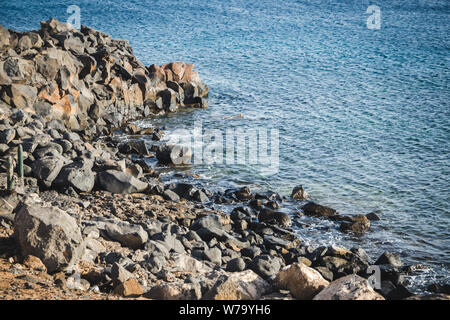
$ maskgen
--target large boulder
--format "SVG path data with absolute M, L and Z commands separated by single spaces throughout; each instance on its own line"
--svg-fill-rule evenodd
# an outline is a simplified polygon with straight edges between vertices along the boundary
M 32 171 L 34 176 L 42 183 L 49 188 L 53 182 L 59 174 L 62 168 L 63 168 L 67 161 L 66 159 L 60 156 L 48 156 L 37 160 L 33 162 L 32 167 Z
M 275 280 L 276 286 L 281 289 L 288 289 L 295 298 L 305 300 L 310 300 L 323 289 L 329 285 L 328 281 L 324 279 L 320 273 L 312 268 L 308 267 L 302 263 L 295 263 L 282 269 L 277 276 Z
M 270 284 L 263 279 L 250 269 L 245 271 L 227 274 L 219 277 L 219 278 L 214 286 L 203 298 L 207 300 L 259 300 L 270 288 Z
M 353 274 L 341 278 L 330 283 L 329 286 L 324 289 L 318 294 L 312 300 L 383 300 L 385 299 L 372 288 L 367 280 L 357 275 Z
M 112 193 L 120 194 L 135 193 L 144 191 L 148 187 L 147 183 L 141 181 L 130 174 L 125 172 L 121 172 L 116 170 L 107 170 L 98 174 L 99 182 L 102 188 Z
M 67 187 L 72 186 L 77 192 L 90 192 L 94 188 L 96 174 L 91 170 L 93 165 L 93 161 L 85 161 L 80 161 L 74 162 L 62 168 L 58 176 L 53 184 L 56 186 Z
M 76 220 L 65 212 L 55 207 L 45 207 L 34 204 L 35 205 L 24 205 L 18 212 L 15 217 L 14 226 L 14 236 L 17 243 L 23 256 L 30 255 L 36 256 L 43 262 L 50 273 L 63 270 L 77 262 L 82 255 L 85 248 L 80 229 L 76 222 Z

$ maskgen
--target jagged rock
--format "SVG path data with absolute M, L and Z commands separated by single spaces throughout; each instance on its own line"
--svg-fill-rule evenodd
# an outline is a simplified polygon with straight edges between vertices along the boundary
M 85 158 L 81 161 L 77 161 L 70 164 L 62 168 L 59 174 L 53 183 L 56 186 L 65 187 L 70 186 L 74 188 L 77 192 L 90 192 L 93 188 L 95 184 L 95 178 L 96 176 L 94 172 L 92 172 L 93 161 L 87 161 Z
M 50 156 L 39 159 L 33 162 L 32 166 L 32 170 L 33 174 L 37 179 L 48 187 L 50 187 L 55 179 L 56 179 L 62 168 L 63 168 L 67 161 L 66 159 L 60 156 Z
M 401 267 L 404 265 L 403 264 L 399 255 L 395 253 L 385 251 L 379 258 L 378 258 L 374 264 L 377 265 L 390 265 L 396 267 Z
M 341 278 L 330 283 L 329 286 L 324 289 L 313 298 L 313 300 L 385 300 L 381 295 L 374 291 L 367 280 L 357 275 L 352 274 Z
M 303 186 L 299 185 L 295 187 L 294 188 L 291 194 L 291 197 L 296 200 L 306 200 L 312 197 L 304 190 Z
M 100 185 L 106 190 L 112 193 L 122 194 L 125 193 L 132 193 L 141 192 L 145 190 L 148 186 L 148 184 L 137 179 L 128 173 L 114 170 L 108 170 L 100 173 L 98 175 Z
M 207 300 L 259 300 L 270 288 L 270 284 L 263 279 L 251 270 L 245 270 L 247 271 L 233 273 L 224 275 L 219 278 L 214 286 L 203 298 Z
M 209 248 L 204 250 L 203 254 L 205 259 L 214 263 L 218 265 L 221 265 L 222 263 L 222 255 L 221 250 L 215 247 L 209 249 Z
M 12 84 L 10 89 L 11 91 L 11 100 L 13 104 L 16 108 L 21 109 L 32 108 L 37 98 L 37 89 L 31 86 L 20 84 Z
M 117 286 L 124 283 L 129 279 L 134 278 L 133 274 L 128 271 L 122 266 L 116 262 L 112 265 L 111 272 L 111 277 L 115 286 Z
M 263 254 L 254 258 L 250 264 L 250 269 L 251 269 L 265 279 L 270 278 L 276 275 L 279 271 L 281 267 L 281 263 L 279 258 L 273 257 L 267 254 Z
M 8 145 L 15 137 L 16 135 L 16 130 L 11 128 L 10 128 L 8 129 L 7 129 L 0 131 L 0 143 Z
M 19 246 L 22 255 L 32 255 L 38 257 L 43 262 L 50 273 L 62 270 L 76 263 L 83 253 L 85 248 L 81 232 L 74 218 L 58 208 L 50 207 L 44 207 L 36 205 L 24 205 L 18 212 L 15 217 L 14 226 L 14 236 Z
M 308 267 L 302 263 L 295 263 L 282 269 L 278 274 L 275 280 L 276 286 L 281 289 L 288 289 L 295 298 L 305 300 L 310 300 L 323 289 L 329 285 L 328 281 L 324 279 L 320 273 L 312 268 Z
M 124 297 L 137 297 L 142 295 L 143 293 L 143 288 L 135 278 L 131 278 L 120 284 L 114 289 L 114 293 L 120 295 Z
M 106 223 L 106 232 L 109 238 L 120 243 L 124 246 L 129 247 L 134 249 L 138 249 L 146 243 L 148 239 L 148 235 L 143 228 L 139 225 L 132 225 L 128 223 L 124 222 L 118 222 L 116 223 Z

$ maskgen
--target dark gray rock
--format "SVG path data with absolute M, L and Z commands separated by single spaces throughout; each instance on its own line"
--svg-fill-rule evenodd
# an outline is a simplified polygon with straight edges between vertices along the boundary
M 137 179 L 130 174 L 125 172 L 121 172 L 116 170 L 107 170 L 98 174 L 99 180 L 100 185 L 106 190 L 112 193 L 120 194 L 135 193 L 144 191 L 148 186 L 148 184 Z
M 238 257 L 238 258 L 231 259 L 227 264 L 226 269 L 226 271 L 231 272 L 237 272 L 244 271 L 246 266 L 246 265 L 245 261 L 241 258 Z
M 302 209 L 305 214 L 306 215 L 310 216 L 323 217 L 328 217 L 333 216 L 337 214 L 337 211 L 329 207 L 324 206 L 317 204 L 313 202 L 308 203 L 302 207 Z
M 279 258 L 271 256 L 267 254 L 263 254 L 254 258 L 250 264 L 250 268 L 264 279 L 267 279 L 273 277 L 278 273 L 281 268 L 281 263 Z
M 124 246 L 129 247 L 134 249 L 138 249 L 146 243 L 148 239 L 148 235 L 143 228 L 139 225 L 134 225 L 124 222 L 118 222 L 116 223 L 106 223 L 105 228 L 107 235 L 111 240 L 116 241 L 120 243 Z
M 84 252 L 85 247 L 81 233 L 81 231 L 74 218 L 58 208 L 50 207 L 43 207 L 36 205 L 30 206 L 25 204 L 15 216 L 14 229 L 14 235 L 23 256 L 28 255 L 32 255 L 38 257 L 46 266 L 49 272 L 61 271 L 77 262 Z
M 32 165 L 32 170 L 33 174 L 37 179 L 48 187 L 50 187 L 59 174 L 62 168 L 66 165 L 68 161 L 64 158 L 60 156 L 51 156 L 35 160 Z
M 168 189 L 169 190 L 165 190 L 162 195 L 164 199 L 169 201 L 178 202 L 180 201 L 180 198 L 178 194 L 173 191 Z
M 212 247 L 214 248 L 208 248 L 203 251 L 203 255 L 204 259 L 205 259 L 219 265 L 223 264 L 222 263 L 222 255 L 221 250 L 216 247 Z
M 0 131 L 0 143 L 5 144 L 9 144 L 15 138 L 16 134 L 16 130 L 15 130 L 11 128 L 9 129 L 7 129 Z
M 403 264 L 399 255 L 395 253 L 385 251 L 379 258 L 378 258 L 374 264 L 377 265 L 390 265 L 396 267 L 401 267 L 404 265 Z
M 77 192 L 91 192 L 95 184 L 95 180 L 96 174 L 91 170 L 93 166 L 93 160 L 83 159 L 72 163 L 62 168 L 58 176 L 53 183 L 55 186 L 64 187 L 70 186 L 74 188 Z
M 310 198 L 310 196 L 304 189 L 302 185 L 297 185 L 299 186 L 294 187 L 293 192 L 292 190 L 291 196 L 293 199 L 302 201 Z

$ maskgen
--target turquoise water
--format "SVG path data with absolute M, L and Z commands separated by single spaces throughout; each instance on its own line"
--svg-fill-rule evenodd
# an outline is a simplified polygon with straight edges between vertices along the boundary
M 450 4 L 447 0 L 413 1 L 375 1 L 381 10 L 381 30 L 368 30 L 366 9 L 373 1 L 254 1 L 132 1 L 87 1 L 76 1 L 81 10 L 81 23 L 130 41 L 135 53 L 146 65 L 180 60 L 194 63 L 202 78 L 210 87 L 209 109 L 195 112 L 187 112 L 162 120 L 170 129 L 182 127 L 192 128 L 195 120 L 201 119 L 205 128 L 277 128 L 280 133 L 280 172 L 267 178 L 253 166 L 202 165 L 194 168 L 210 185 L 249 184 L 257 188 L 270 188 L 288 195 L 295 184 L 303 184 L 318 202 L 332 207 L 344 214 L 368 213 L 377 210 L 383 221 L 373 224 L 372 231 L 360 238 L 342 235 L 326 222 L 311 222 L 310 228 L 299 228 L 298 232 L 315 244 L 334 242 L 348 246 L 362 246 L 375 256 L 386 250 L 400 252 L 406 263 L 427 263 L 433 268 L 418 276 L 417 283 L 435 279 L 446 282 L 450 280 L 450 208 L 449 204 L 450 152 L 450 81 Z M 73 2 L 64 0 L 55 5 L 48 1 L 16 1 L 12 3 L 1 2 L 0 23 L 10 28 L 27 30 L 39 28 L 39 21 L 54 16 L 65 21 L 69 15 L 65 10 Z M 245 117 L 233 120 L 223 118 L 241 113 Z

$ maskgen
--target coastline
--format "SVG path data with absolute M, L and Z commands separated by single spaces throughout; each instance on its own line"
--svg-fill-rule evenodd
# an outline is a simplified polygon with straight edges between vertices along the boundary
M 143 156 L 167 163 L 188 164 L 193 153 L 159 143 L 165 131 L 160 129 L 141 129 L 130 121 L 149 116 L 175 112 L 183 108 L 206 108 L 208 89 L 190 65 L 178 62 L 161 66 L 144 66 L 133 56 L 131 47 L 123 40 L 114 40 L 105 34 L 85 27 L 79 32 L 51 19 L 37 32 L 23 33 L 1 30 L 3 36 L 8 32 L 8 43 L 2 43 L 1 81 L 2 180 L 6 180 L 6 156 L 16 159 L 20 144 L 24 151 L 24 187 L 16 177 L 14 192 L 2 191 L 2 242 L 7 244 L 2 256 L 5 273 L 48 273 L 50 285 L 68 292 L 72 289 L 93 294 L 160 299 L 312 299 L 325 299 L 350 283 L 368 299 L 402 299 L 414 296 L 405 286 L 404 275 L 414 270 L 415 266 L 403 266 L 397 254 L 385 253 L 373 263 L 361 248 L 350 250 L 333 246 L 314 249 L 303 244 L 291 230 L 293 215 L 278 210 L 290 202 L 304 201 L 301 214 L 340 221 L 342 231 L 360 234 L 367 231 L 375 216 L 342 216 L 332 209 L 310 202 L 304 189 L 295 185 L 291 199 L 270 191 L 254 191 L 246 187 L 219 192 L 206 189 L 193 183 L 162 183 L 157 172 L 142 160 Z M 372 275 L 366 271 L 372 265 L 379 266 L 383 282 L 380 290 L 374 291 L 366 280 Z M 62 234 L 30 235 L 35 227 L 43 225 L 53 231 L 58 225 L 67 227 Z M 65 240 L 71 251 L 69 260 L 54 243 Z M 210 208 L 214 204 L 228 204 L 231 214 Z M 62 221 L 46 221 L 47 212 L 64 217 Z M 150 137 L 155 144 L 148 146 L 141 137 Z M 114 133 L 131 137 L 118 142 Z M 37 238 L 48 246 L 37 246 L 32 244 Z M 6 288 L 6 293 L 11 283 L 0 280 Z M 333 282 L 344 277 L 347 283 Z M 33 228 L 23 221 L 32 221 Z M 342 295 L 342 299 L 357 298 Z

